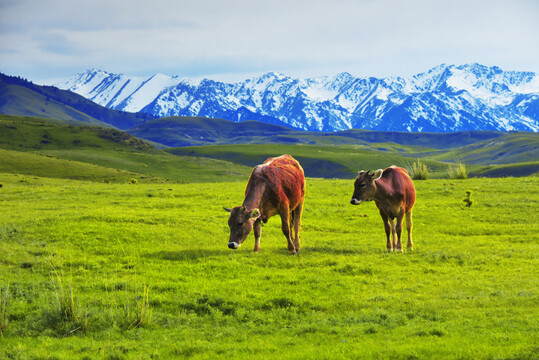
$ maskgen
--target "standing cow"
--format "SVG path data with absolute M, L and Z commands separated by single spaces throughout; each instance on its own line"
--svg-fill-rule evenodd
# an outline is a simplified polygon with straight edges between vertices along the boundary
M 303 169 L 297 161 L 290 155 L 284 155 L 274 158 L 269 158 L 263 164 L 255 166 L 248 181 L 245 192 L 245 198 L 242 205 L 231 209 L 225 208 L 230 214 L 228 222 L 230 229 L 230 236 L 228 244 L 229 249 L 237 249 L 253 229 L 255 238 L 254 252 L 260 252 L 261 222 L 266 223 L 270 217 L 279 214 L 282 222 L 282 231 L 288 241 L 288 249 L 291 254 L 297 254 L 300 249 L 299 236 L 303 203 L 305 194 L 305 181 Z M 294 240 L 291 231 L 293 226 L 295 234 Z
M 384 224 L 387 240 L 387 252 L 395 250 L 399 252 L 403 251 L 401 242 L 402 222 L 404 216 L 406 215 L 406 221 L 408 236 L 407 248 L 411 251 L 413 246 L 412 237 L 412 209 L 414 205 L 416 196 L 414 185 L 408 173 L 405 169 L 396 166 L 392 166 L 383 170 L 379 169 L 373 173 L 362 171 L 359 172 L 354 184 L 355 189 L 350 203 L 354 205 L 359 205 L 361 201 L 370 201 L 374 200 L 378 208 Z M 393 243 L 390 240 L 390 233 L 392 233 Z M 395 225 L 395 217 L 397 221 Z

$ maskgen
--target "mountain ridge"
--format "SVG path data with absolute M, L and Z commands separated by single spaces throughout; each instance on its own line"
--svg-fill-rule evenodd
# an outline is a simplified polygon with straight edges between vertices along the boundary
M 117 111 L 98 104 L 78 94 L 51 86 L 38 85 L 24 79 L 0 73 L 0 114 L 27 116 L 35 116 L 67 121 L 74 124 L 83 123 L 90 125 L 125 129 L 156 118 L 148 114 Z
M 354 128 L 394 131 L 424 131 L 445 132 L 475 130 L 508 130 L 539 131 L 539 120 L 537 116 L 539 105 L 539 76 L 532 72 L 505 71 L 495 66 L 490 67 L 478 64 L 454 65 L 443 64 L 408 78 L 399 77 L 381 78 L 369 77 L 357 78 L 345 72 L 332 76 L 302 79 L 295 79 L 284 74 L 271 72 L 236 83 L 227 83 L 206 79 L 194 80 L 183 77 L 156 74 L 148 78 L 134 77 L 94 69 L 88 70 L 57 86 L 78 93 L 99 104 L 118 110 L 146 113 L 156 117 L 179 116 L 191 116 L 221 118 L 233 121 L 254 120 L 285 126 L 300 130 L 323 131 L 336 131 Z

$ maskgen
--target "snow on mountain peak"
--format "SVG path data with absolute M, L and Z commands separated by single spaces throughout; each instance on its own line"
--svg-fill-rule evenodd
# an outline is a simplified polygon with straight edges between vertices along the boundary
M 288 125 L 299 129 L 333 131 L 354 127 L 358 128 L 409 131 L 451 131 L 475 129 L 490 129 L 539 131 L 539 121 L 536 110 L 539 105 L 539 78 L 536 73 L 527 72 L 505 71 L 495 66 L 490 67 L 478 64 L 452 65 L 442 64 L 409 78 L 394 77 L 382 79 L 374 78 L 357 78 L 345 72 L 332 76 L 326 76 L 304 79 L 296 79 L 281 73 L 271 72 L 240 82 L 231 84 L 205 79 L 197 80 L 176 76 L 157 74 L 147 78 L 142 78 L 109 73 L 94 68 L 76 75 L 70 80 L 57 86 L 80 94 L 100 104 L 114 109 L 133 112 L 142 111 L 158 116 L 169 116 L 173 115 L 219 117 L 236 121 L 251 119 Z

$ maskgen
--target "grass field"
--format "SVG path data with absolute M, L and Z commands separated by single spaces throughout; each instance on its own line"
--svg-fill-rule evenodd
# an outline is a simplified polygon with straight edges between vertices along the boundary
M 237 251 L 228 250 L 227 214 L 221 207 L 241 204 L 245 182 L 180 184 L 108 184 L 2 173 L 0 177 L 0 358 L 13 359 L 146 359 L 153 358 L 344 359 L 536 359 L 539 348 L 539 318 L 538 243 L 539 177 L 416 181 L 417 201 L 414 213 L 414 252 L 385 253 L 385 234 L 374 203 L 351 206 L 352 180 L 307 180 L 301 254 L 289 256 L 278 218 L 272 218 L 262 229 L 262 253 L 252 254 L 253 236 Z M 462 202 L 467 190 L 471 190 L 473 205 L 467 208 Z

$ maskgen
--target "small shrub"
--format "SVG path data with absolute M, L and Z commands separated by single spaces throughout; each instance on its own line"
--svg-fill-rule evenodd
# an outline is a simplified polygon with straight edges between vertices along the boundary
M 138 183 L 137 179 L 133 178 L 129 181 L 129 184 L 137 184 Z
M 274 298 L 270 300 L 265 304 L 263 308 L 267 310 L 269 310 L 277 308 L 286 309 L 294 307 L 296 305 L 293 300 L 286 297 L 280 297 L 278 298 Z
M 467 190 L 466 192 L 466 196 L 464 197 L 463 201 L 467 207 L 471 207 L 473 200 L 471 198 L 471 190 Z
M 211 314 L 216 311 L 220 312 L 224 315 L 233 315 L 236 313 L 236 309 L 237 305 L 234 303 L 218 297 L 212 297 L 205 295 L 196 300 L 196 303 L 190 302 L 183 304 L 182 307 L 187 310 L 191 311 L 199 315 L 206 315 Z
M 4 186 L 3 183 L 0 183 L 0 188 L 2 188 Z
M 453 179 L 467 179 L 468 177 L 469 172 L 467 171 L 466 166 L 463 162 L 457 162 L 459 163 L 453 165 L 448 168 L 448 173 L 450 178 Z
M 418 158 L 417 163 L 413 163 L 411 169 L 410 174 L 412 179 L 415 180 L 426 180 L 428 176 L 428 168 L 426 164 L 424 163 L 419 159 Z

